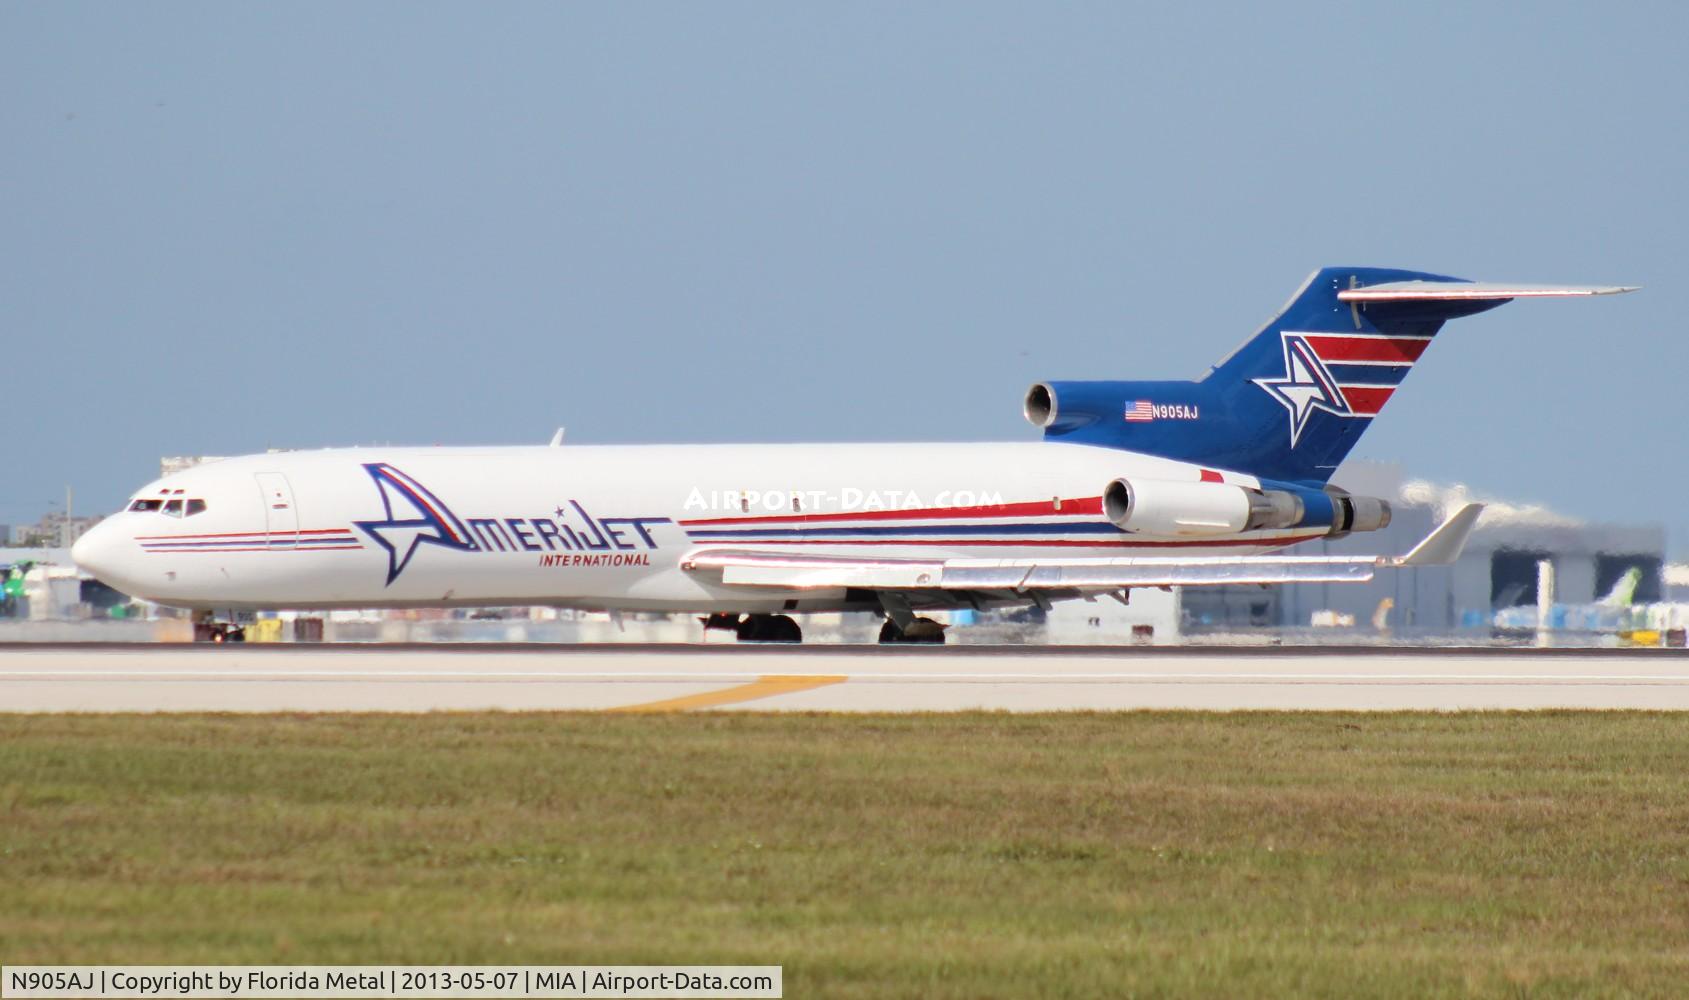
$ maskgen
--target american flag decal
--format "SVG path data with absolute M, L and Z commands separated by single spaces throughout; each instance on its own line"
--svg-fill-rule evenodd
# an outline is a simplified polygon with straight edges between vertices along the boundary
M 1130 403 L 1125 407 L 1124 418 L 1126 422 L 1149 422 L 1155 419 L 1154 407 L 1150 401 L 1137 400 Z

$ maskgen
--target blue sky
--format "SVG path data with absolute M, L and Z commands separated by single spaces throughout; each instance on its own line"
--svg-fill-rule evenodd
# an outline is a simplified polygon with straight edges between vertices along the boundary
M 1424 476 L 1589 517 L 1666 522 L 1678 556 L 1689 555 L 1683 325 L 1689 131 L 1688 8 L 1674 4 L 1169 5 L 104 5 L 0 4 L 0 312 L 8 432 L 0 437 L 0 522 L 31 522 L 72 484 L 81 509 L 110 509 L 155 473 L 157 456 L 367 443 L 541 443 L 562 423 L 572 442 L 1031 439 L 1019 397 L 1036 378 L 1193 378 L 1266 319 L 1312 269 L 1323 264 L 1401 265 L 1482 279 L 1642 283 L 1644 292 L 1612 300 L 1520 303 L 1450 326 L 1357 450 Z

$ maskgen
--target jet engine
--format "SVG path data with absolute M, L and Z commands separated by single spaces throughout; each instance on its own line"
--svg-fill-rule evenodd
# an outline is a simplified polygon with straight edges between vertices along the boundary
M 1121 419 L 1122 401 L 1132 384 L 1107 381 L 1076 381 L 1072 382 L 1041 382 L 1030 387 L 1023 400 L 1023 414 L 1031 424 L 1051 434 L 1067 433 L 1090 424 Z
M 1275 490 L 1253 490 L 1229 484 L 1120 478 L 1108 483 L 1102 495 L 1104 515 L 1121 530 L 1165 536 L 1218 536 L 1253 530 L 1294 527 L 1303 521 L 1307 512 L 1302 498 L 1291 492 Z
M 1388 501 L 1371 497 L 1353 495 L 1338 487 L 1329 485 L 1324 489 L 1333 504 L 1333 516 L 1330 537 L 1339 538 L 1356 531 L 1362 532 L 1380 530 L 1391 524 L 1392 511 Z
M 1391 522 L 1391 508 L 1386 500 L 1349 494 L 1333 486 L 1322 491 L 1270 488 L 1254 489 L 1222 483 L 1119 478 L 1107 484 L 1102 495 L 1103 512 L 1110 522 L 1123 531 L 1174 537 L 1208 537 L 1260 530 L 1319 528 L 1332 538 L 1341 538 L 1352 532 L 1381 530 Z

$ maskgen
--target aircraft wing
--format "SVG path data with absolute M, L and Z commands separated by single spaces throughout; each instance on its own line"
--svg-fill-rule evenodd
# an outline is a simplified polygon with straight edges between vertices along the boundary
M 1329 582 L 1366 582 L 1378 569 L 1450 564 L 1459 556 L 1482 510 L 1482 504 L 1468 504 L 1437 528 L 1406 555 L 1347 557 L 1269 555 L 1265 556 L 1078 558 L 1056 556 L 1027 559 L 984 559 L 964 558 L 937 560 L 794 555 L 789 553 L 736 549 L 706 549 L 691 554 L 681 565 L 690 572 L 719 573 L 722 584 L 787 589 L 859 588 L 882 591 L 954 590 L 959 591 L 1111 590 L 1134 587 Z

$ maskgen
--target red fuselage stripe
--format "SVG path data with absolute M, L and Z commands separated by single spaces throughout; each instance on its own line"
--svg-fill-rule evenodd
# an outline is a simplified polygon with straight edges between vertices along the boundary
M 869 510 L 854 512 L 744 516 L 680 520 L 681 526 L 807 523 L 865 520 L 929 520 L 933 519 L 1087 515 L 1102 514 L 1101 497 L 1092 497 L 1055 501 L 1044 501 L 982 506 L 910 509 L 906 510 Z
M 324 535 L 335 534 L 352 535 L 351 529 L 343 528 L 333 529 L 303 529 L 295 531 L 284 530 L 273 532 L 234 532 L 226 533 L 135 536 L 137 541 L 166 540 L 180 540 L 230 538 L 236 539 L 266 537 L 271 534 L 282 535 Z
M 1275 538 L 1147 541 L 1102 541 L 1067 539 L 908 539 L 904 538 L 842 539 L 779 539 L 757 538 L 738 542 L 728 539 L 712 539 L 709 544 L 713 548 L 736 546 L 760 547 L 766 545 L 919 545 L 937 548 L 960 548 L 978 546 L 1007 546 L 1029 548 L 1059 547 L 1098 548 L 1155 548 L 1245 546 L 1277 548 L 1323 536 L 1319 534 Z

